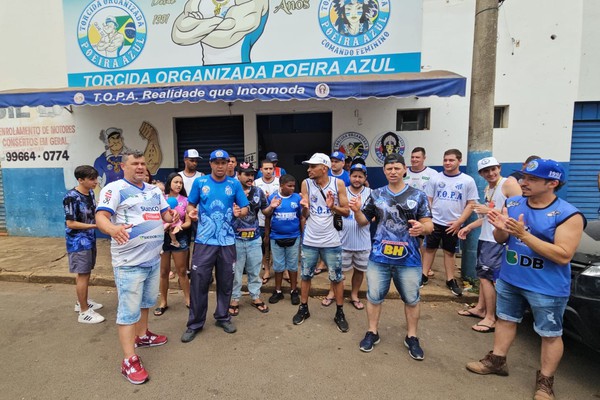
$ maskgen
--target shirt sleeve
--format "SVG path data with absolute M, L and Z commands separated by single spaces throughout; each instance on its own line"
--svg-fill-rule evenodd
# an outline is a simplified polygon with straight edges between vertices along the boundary
M 188 204 L 197 205 L 199 202 L 200 198 L 200 194 L 199 179 L 195 178 L 197 179 L 194 179 L 190 193 L 188 193 Z
M 75 199 L 67 193 L 64 198 L 63 201 L 64 210 L 65 214 L 65 220 L 69 220 L 74 221 L 76 220 L 76 216 Z
M 269 207 L 270 202 L 268 202 L 264 191 L 260 188 L 257 187 L 258 195 L 259 193 L 260 203 L 260 209 L 263 210 Z
M 115 190 L 115 185 L 109 184 L 102 188 L 100 193 L 99 198 L 100 203 L 95 211 L 108 211 L 112 216 L 116 211 L 118 206 L 119 198 L 120 197 L 118 191 Z
M 479 200 L 479 196 L 477 188 L 475 181 L 471 179 L 468 185 L 468 191 L 467 200 Z
M 248 206 L 249 204 L 248 200 L 245 194 L 242 186 L 240 182 L 236 180 L 234 181 L 235 193 L 235 201 L 237 205 L 241 208 Z
M 433 198 L 434 196 L 435 187 L 436 181 L 436 175 L 435 175 L 431 177 L 431 178 L 427 183 L 425 187 L 425 193 L 427 197 L 429 197 Z
M 431 218 L 432 216 L 431 210 L 429 204 L 427 197 L 424 193 L 420 193 L 417 214 L 417 220 L 423 218 Z
M 365 203 L 362 207 L 362 211 L 368 221 L 371 221 L 377 214 L 377 209 L 373 196 L 373 192 L 371 192 Z

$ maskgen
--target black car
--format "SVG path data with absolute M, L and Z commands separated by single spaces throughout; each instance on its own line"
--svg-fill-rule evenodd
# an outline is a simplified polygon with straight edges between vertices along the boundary
M 577 250 L 571 262 L 572 275 L 571 292 L 564 318 L 564 329 L 566 334 L 580 341 L 593 349 L 600 351 L 600 220 L 589 221 Z

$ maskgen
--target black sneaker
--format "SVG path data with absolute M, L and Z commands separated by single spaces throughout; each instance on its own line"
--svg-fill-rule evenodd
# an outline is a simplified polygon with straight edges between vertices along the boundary
M 217 320 L 215 323 L 216 326 L 221 327 L 224 331 L 225 332 L 231 334 L 236 332 L 237 330 L 234 324 L 230 321 L 225 321 Z
M 190 328 L 188 328 L 183 334 L 181 338 L 181 342 L 186 343 L 191 342 L 196 336 L 199 333 L 200 329 L 195 330 Z
M 307 304 L 302 305 L 302 304 L 298 307 L 298 312 L 294 315 L 293 320 L 293 324 L 295 325 L 299 325 L 303 323 L 306 319 L 310 317 L 309 309 Z
M 422 275 L 420 287 L 422 288 L 423 286 L 428 284 L 429 279 L 427 275 L 423 274 Z
M 297 289 L 290 291 L 291 300 L 291 304 L 294 305 L 299 305 L 300 303 L 300 295 Z M 283 295 L 282 296 L 283 298 Z
M 360 343 L 359 347 L 361 351 L 366 352 L 370 352 L 373 350 L 374 346 L 380 342 L 380 338 L 378 334 L 370 331 L 367 331 L 367 332 L 364 338 Z
M 453 280 L 446 281 L 446 285 L 449 290 L 456 296 L 462 296 L 462 287 L 461 289 L 456 280 L 457 279 L 451 279 Z
M 345 318 L 343 311 L 337 311 L 335 316 L 334 319 L 335 324 L 336 323 L 337 327 L 340 332 L 345 333 L 349 331 L 349 327 L 348 323 Z
M 424 353 L 421 347 L 420 346 L 419 341 L 417 337 L 410 337 L 406 336 L 404 341 L 404 345 L 408 348 L 409 355 L 414 359 L 420 361 L 424 359 Z
M 280 300 L 284 299 L 284 296 L 282 292 L 276 290 L 268 300 L 269 303 L 271 304 L 275 304 L 279 302 Z

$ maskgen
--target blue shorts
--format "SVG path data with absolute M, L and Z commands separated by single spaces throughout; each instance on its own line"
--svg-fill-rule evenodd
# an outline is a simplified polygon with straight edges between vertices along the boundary
M 373 304 L 381 304 L 384 300 L 389 291 L 391 280 L 393 279 L 394 285 L 398 291 L 403 301 L 406 305 L 413 306 L 419 303 L 420 299 L 420 284 L 422 272 L 422 267 L 408 267 L 377 262 L 369 260 L 366 274 L 368 287 L 367 296 L 368 301 Z
M 153 266 L 149 267 L 128 266 L 118 267 L 113 267 L 113 269 L 118 296 L 117 319 L 117 324 L 122 325 L 130 325 L 134 324 L 140 320 L 141 314 L 140 309 L 153 307 L 156 303 L 159 291 L 160 263 L 158 260 Z
M 315 269 L 320 256 L 328 268 L 329 281 L 336 283 L 343 281 L 342 268 L 342 247 L 340 246 L 327 248 L 320 248 L 304 245 L 302 245 L 301 252 L 302 267 L 301 272 L 301 279 L 307 281 L 313 278 Z
M 504 247 L 503 245 L 498 243 L 479 240 L 478 242 L 477 253 L 476 276 L 494 282 L 496 281 L 499 275 Z
M 498 278 L 496 283 L 497 301 L 496 308 L 496 312 L 499 318 L 506 321 L 517 323 L 521 322 L 527 305 L 530 306 L 534 319 L 534 329 L 539 336 L 544 337 L 557 337 L 562 336 L 563 330 L 563 318 L 567 303 L 569 297 L 556 297 L 537 293 L 514 286 Z
M 270 246 L 273 258 L 273 270 L 277 273 L 283 272 L 286 270 L 293 272 L 298 272 L 298 264 L 300 243 L 300 239 L 298 236 L 294 245 L 287 247 L 278 246 L 274 238 L 270 240 Z

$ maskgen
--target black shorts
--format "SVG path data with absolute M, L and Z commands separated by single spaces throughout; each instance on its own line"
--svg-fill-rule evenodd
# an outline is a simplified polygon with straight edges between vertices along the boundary
M 459 240 L 457 235 L 450 234 L 446 232 L 447 226 L 439 225 L 434 223 L 434 229 L 431 234 L 426 236 L 425 243 L 425 247 L 428 249 L 436 249 L 440 247 L 440 243 L 443 250 L 450 252 L 454 254 Z

